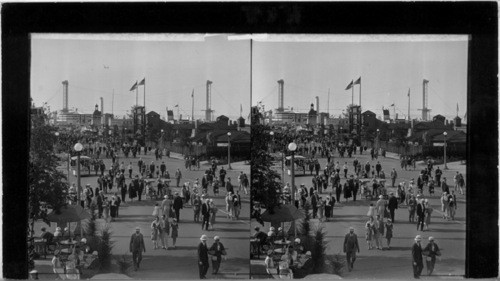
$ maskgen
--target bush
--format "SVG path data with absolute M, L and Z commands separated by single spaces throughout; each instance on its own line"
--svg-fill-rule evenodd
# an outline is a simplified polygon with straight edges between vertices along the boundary
M 323 273 L 324 269 L 326 253 L 325 254 L 327 242 L 325 240 L 324 242 L 326 233 L 324 230 L 323 224 L 319 224 L 314 232 L 314 236 L 312 248 L 311 253 L 311 257 L 314 263 L 313 273 Z
M 344 269 L 346 265 L 346 261 L 344 257 L 340 254 L 339 253 L 332 256 L 328 256 L 326 257 L 329 264 L 329 268 L 328 273 L 333 274 L 335 274 L 339 276 L 342 276 Z
M 106 227 L 101 230 L 101 234 L 100 241 L 98 248 L 98 256 L 100 264 L 100 270 L 102 271 L 106 271 L 110 269 L 111 268 L 111 264 L 112 256 L 111 251 L 113 247 L 113 242 L 110 240 L 111 236 L 111 232 L 110 232 L 108 227 Z
M 129 269 L 132 265 L 132 263 L 127 257 L 127 255 L 122 255 L 122 259 L 118 260 L 117 261 L 119 268 L 119 272 L 122 274 L 127 274 Z

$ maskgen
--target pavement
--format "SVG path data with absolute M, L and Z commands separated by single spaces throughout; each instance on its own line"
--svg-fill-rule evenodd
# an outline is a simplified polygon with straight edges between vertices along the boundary
M 442 253 L 441 261 L 437 261 L 433 275 L 429 276 L 422 275 L 422 279 L 461 279 L 465 272 L 465 247 L 466 227 L 465 223 L 466 201 L 465 195 L 460 195 L 457 191 L 458 207 L 454 221 L 447 221 L 442 218 L 440 199 L 440 188 L 436 187 L 434 196 L 429 196 L 428 192 L 424 189 L 424 197 L 428 199 L 434 210 L 431 217 L 430 231 L 416 231 L 416 224 L 408 222 L 408 212 L 405 206 L 401 206 L 395 213 L 394 236 L 391 242 L 391 250 L 369 250 L 366 243 L 364 225 L 368 219 L 366 215 L 370 203 L 374 203 L 358 196 L 357 201 L 353 202 L 351 197 L 347 203 L 342 195 L 341 202 L 335 204 L 332 221 L 326 222 L 321 222 L 317 219 L 311 220 L 316 227 L 323 227 L 326 232 L 327 247 L 326 254 L 331 255 L 339 254 L 343 256 L 343 241 L 351 226 L 355 228 L 361 248 L 352 273 L 345 270 L 342 275 L 342 279 L 412 279 L 411 247 L 417 234 L 422 236 L 422 246 L 427 245 L 429 236 L 433 236 Z M 398 174 L 397 182 L 408 181 L 412 178 L 417 178 L 420 170 L 424 168 L 424 163 L 417 163 L 416 171 L 405 171 L 400 168 L 399 156 L 388 153 L 385 158 L 380 156 L 376 161 L 372 161 L 369 154 L 355 155 L 351 158 L 341 158 L 335 155 L 334 162 L 339 161 L 341 166 L 347 161 L 349 168 L 348 174 L 353 171 L 353 161 L 355 157 L 364 164 L 368 161 L 373 165 L 379 160 L 387 178 L 394 166 Z M 459 170 L 466 177 L 465 166 L 458 162 L 448 163 L 448 170 L 443 170 L 443 176 L 447 178 L 451 188 L 453 188 L 453 175 Z M 300 170 L 295 179 L 296 185 L 304 184 L 309 188 L 312 184 L 312 178 L 307 171 L 305 177 Z M 264 266 L 262 262 L 265 257 L 261 257 L 260 261 L 252 261 L 251 273 L 261 274 Z M 251 220 L 251 229 L 258 225 L 263 231 L 267 232 L 270 226 L 267 222 L 263 228 L 256 220 Z M 285 170 L 284 182 L 291 182 L 291 178 Z M 321 166 L 324 170 L 326 159 L 320 159 Z M 332 191 L 331 186 L 322 193 L 327 195 Z M 275 168 L 280 172 L 281 164 L 276 163 Z M 346 179 L 341 176 L 342 185 Z M 397 189 L 389 187 L 389 192 Z M 382 244 L 387 247 L 385 238 Z M 392 181 L 388 180 L 389 186 Z M 422 271 L 425 274 L 426 268 Z
M 115 257 L 121 259 L 124 254 L 130 262 L 132 258 L 128 250 L 130 238 L 136 226 L 140 227 L 145 239 L 146 249 L 139 271 L 129 271 L 128 275 L 135 279 L 154 279 L 158 280 L 169 279 L 177 280 L 182 279 L 199 279 L 197 261 L 197 248 L 202 234 L 209 236 L 208 245 L 213 245 L 213 236 L 218 235 L 228 254 L 227 260 L 222 262 L 218 275 L 211 275 L 211 263 L 207 277 L 211 279 L 249 279 L 249 268 L 248 264 L 249 250 L 248 240 L 249 234 L 249 195 L 245 195 L 242 189 L 240 193 L 242 200 L 242 208 L 239 220 L 231 220 L 226 217 L 224 197 L 226 192 L 221 187 L 219 196 L 214 196 L 209 189 L 210 198 L 214 199 L 216 205 L 219 209 L 216 218 L 215 230 L 201 231 L 201 223 L 194 223 L 192 207 L 188 206 L 181 210 L 180 217 L 179 232 L 176 248 L 172 248 L 172 238 L 168 242 L 170 248 L 166 250 L 154 250 L 151 240 L 150 225 L 154 218 L 152 214 L 155 203 L 160 203 L 162 201 L 146 200 L 144 196 L 140 202 L 135 199 L 132 203 L 128 200 L 120 206 L 119 217 L 116 221 L 108 224 L 102 219 L 96 219 L 100 228 L 109 226 L 112 233 L 111 240 L 114 242 L 112 252 Z M 200 162 L 200 171 L 190 171 L 184 168 L 183 156 L 176 153 L 171 153 L 171 157 L 155 161 L 154 154 L 140 155 L 135 158 L 128 158 L 120 157 L 119 162 L 124 161 L 126 166 L 131 161 L 134 169 L 133 177 L 138 169 L 137 162 L 140 156 L 149 165 L 153 160 L 157 166 L 164 160 L 170 175 L 174 175 L 176 169 L 180 168 L 183 175 L 181 184 L 186 181 L 192 182 L 197 178 L 201 179 L 204 172 L 210 166 L 205 162 Z M 228 172 L 226 177 L 231 177 L 237 191 L 237 178 L 241 171 L 249 175 L 250 165 L 241 162 L 231 163 L 232 170 L 227 170 L 227 165 L 223 166 Z M 47 259 L 36 260 L 36 269 L 40 272 L 40 276 L 50 276 L 51 268 L 47 263 L 53 257 L 48 255 Z M 97 176 L 83 176 L 81 180 L 83 187 L 88 183 L 96 187 Z M 44 222 L 36 222 L 35 227 L 37 234 L 42 226 L 46 227 L 53 233 L 56 227 L 53 223 L 49 228 Z M 104 159 L 107 168 L 111 162 L 111 159 Z M 76 177 L 70 176 L 70 182 L 76 182 Z M 59 168 L 66 169 L 66 161 Z M 70 228 L 74 229 L 76 224 L 72 223 Z M 126 184 L 131 181 L 127 177 Z M 112 193 L 117 191 L 115 186 Z M 174 191 L 181 190 L 174 187 Z

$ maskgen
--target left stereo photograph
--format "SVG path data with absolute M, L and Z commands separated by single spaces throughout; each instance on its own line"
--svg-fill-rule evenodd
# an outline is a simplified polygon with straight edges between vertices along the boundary
M 251 40 L 234 40 L 229 35 L 183 34 L 105 34 L 31 34 L 31 127 L 30 144 L 28 245 L 31 277 L 43 279 L 148 279 L 156 280 L 205 279 L 249 279 L 250 163 Z

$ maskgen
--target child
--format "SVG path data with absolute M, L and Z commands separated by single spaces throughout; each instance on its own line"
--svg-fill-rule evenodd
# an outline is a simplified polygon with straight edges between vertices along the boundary
M 173 240 L 173 247 L 175 250 L 176 246 L 176 240 L 178 236 L 178 229 L 179 227 L 176 219 L 174 218 L 171 224 L 171 228 L 170 226 L 171 232 L 171 236 Z
M 374 208 L 375 210 L 375 208 L 373 204 L 374 203 L 370 203 L 369 209 L 367 215 L 370 218 L 374 218 L 375 212 Z
M 388 218 L 385 226 L 386 230 L 386 237 L 388 248 L 389 249 L 390 249 L 391 237 L 392 239 L 393 233 L 393 227 L 392 220 Z
M 365 228 L 366 240 L 368 246 L 368 250 L 371 250 L 372 248 L 372 243 L 373 235 L 371 223 L 373 221 L 373 217 L 370 217 L 370 220 L 365 224 Z
M 154 217 L 159 217 L 161 216 L 160 212 L 161 214 L 161 209 L 158 203 L 156 203 L 154 207 L 154 209 L 152 215 Z

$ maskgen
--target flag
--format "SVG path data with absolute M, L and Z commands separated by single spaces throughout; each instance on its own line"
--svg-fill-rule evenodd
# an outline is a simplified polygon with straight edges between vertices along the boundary
M 361 77 L 360 77 L 352 84 L 354 85 L 359 84 L 357 85 L 361 84 Z
M 143 79 L 138 85 L 138 86 L 143 85 L 145 85 L 145 78 L 143 78 Z
M 408 93 L 408 97 L 410 97 L 410 89 L 409 87 Z
M 178 104 L 174 106 L 174 107 L 178 107 Z
M 194 90 L 193 88 L 191 97 L 194 98 Z
M 394 104 L 394 103 L 390 105 L 392 106 L 396 105 Z
M 134 91 L 137 87 L 138 85 L 137 84 L 137 80 L 135 83 L 130 90 L 130 91 Z
M 353 80 L 351 80 L 351 81 L 348 86 L 347 86 L 345 90 L 348 90 L 352 88 L 353 86 Z

